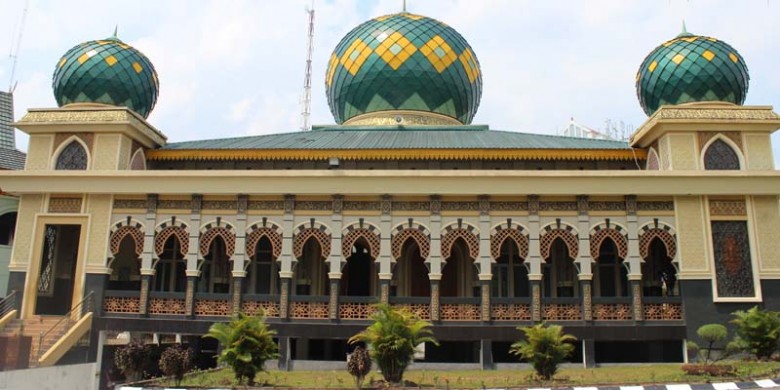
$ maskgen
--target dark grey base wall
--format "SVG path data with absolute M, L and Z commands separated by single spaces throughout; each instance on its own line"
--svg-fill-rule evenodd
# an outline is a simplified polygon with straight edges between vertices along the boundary
M 780 310 L 780 300 L 776 299 L 780 294 L 780 280 L 761 280 L 763 302 L 757 303 L 713 303 L 712 281 L 708 280 L 680 280 L 680 287 L 684 308 L 685 321 L 687 330 L 687 339 L 699 342 L 696 331 L 701 325 L 712 323 L 719 323 L 728 327 L 731 335 L 733 335 L 733 326 L 728 322 L 733 318 L 732 313 L 738 310 L 747 310 L 757 305 L 762 308 L 769 310 Z
M 23 300 L 26 272 L 19 272 L 11 271 L 9 274 L 8 288 L 6 296 L 12 291 L 16 291 L 16 308 L 19 309 L 21 308 L 21 304 Z

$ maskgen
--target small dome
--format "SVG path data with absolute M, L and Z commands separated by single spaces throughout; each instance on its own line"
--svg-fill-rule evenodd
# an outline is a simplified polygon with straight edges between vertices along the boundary
M 482 86 L 481 70 L 475 54 L 465 39 L 454 29 L 439 21 L 426 17 L 404 12 L 375 18 L 365 22 L 348 33 L 339 43 L 331 56 L 326 74 L 326 88 L 329 106 L 337 123 L 341 124 L 360 116 L 394 116 L 401 111 L 424 117 L 427 123 L 467 124 L 471 122 L 477 110 L 481 96 Z
M 636 81 L 637 96 L 643 109 L 648 116 L 653 114 L 662 104 L 680 104 L 690 102 L 717 101 L 728 102 L 740 105 L 744 103 L 748 89 L 749 81 L 748 69 L 743 58 L 732 46 L 715 38 L 693 35 L 683 29 L 683 33 L 657 47 L 645 59 L 639 69 Z
M 78 45 L 67 51 L 57 65 L 53 75 L 53 91 L 59 106 L 75 103 L 97 103 L 127 107 L 146 118 L 151 112 L 157 100 L 159 89 L 159 83 L 155 68 L 144 54 L 115 37 L 103 40 L 89 41 Z

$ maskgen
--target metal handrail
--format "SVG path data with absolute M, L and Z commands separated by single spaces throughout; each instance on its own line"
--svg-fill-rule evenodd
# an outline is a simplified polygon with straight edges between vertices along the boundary
M 43 352 L 41 349 L 43 340 L 63 323 L 67 323 L 69 327 L 74 314 L 79 310 L 78 317 L 74 320 L 76 321 L 80 320 L 84 314 L 91 312 L 93 309 L 93 291 L 90 291 L 85 297 L 70 310 L 67 314 L 51 327 L 48 331 L 40 333 L 38 344 L 37 357 L 39 360 Z
M 17 291 L 13 290 L 9 295 L 0 300 L 0 317 L 4 316 L 8 313 L 16 308 L 16 299 Z

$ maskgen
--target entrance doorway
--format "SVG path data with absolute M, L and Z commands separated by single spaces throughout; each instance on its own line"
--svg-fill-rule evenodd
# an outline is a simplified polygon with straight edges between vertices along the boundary
M 36 296 L 35 315 L 65 315 L 71 310 L 74 290 L 74 284 L 79 248 L 81 225 L 71 225 L 63 224 L 53 225 L 47 224 L 44 228 L 44 232 L 42 254 L 36 289 Z

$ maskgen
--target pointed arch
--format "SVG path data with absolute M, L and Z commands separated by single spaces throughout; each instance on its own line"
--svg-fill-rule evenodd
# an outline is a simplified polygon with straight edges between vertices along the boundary
M 147 164 L 146 166 L 146 161 L 145 154 L 142 148 L 138 148 L 134 153 L 131 158 L 129 168 L 130 166 L 130 170 L 146 170 Z
M 498 259 L 501 255 L 501 249 L 504 243 L 508 239 L 514 241 L 518 248 L 520 256 L 524 259 L 527 258 L 529 250 L 529 234 L 527 229 L 509 219 L 507 221 L 497 225 L 490 231 L 491 255 L 494 260 Z
M 459 219 L 458 222 L 447 225 L 442 229 L 441 242 L 441 255 L 444 260 L 450 257 L 454 243 L 456 242 L 458 238 L 462 238 L 468 247 L 469 256 L 473 259 L 478 259 L 479 255 L 479 230 L 476 226 L 466 223 Z
M 163 253 L 166 241 L 172 236 L 174 236 L 178 239 L 180 247 L 180 254 L 185 257 L 189 251 L 189 237 L 188 226 L 172 217 L 171 221 L 167 221 L 160 224 L 155 228 L 155 253 L 158 257 Z
M 245 253 L 247 258 L 252 258 L 255 254 L 258 242 L 260 241 L 262 237 L 267 237 L 272 247 L 272 255 L 274 259 L 278 259 L 281 254 L 282 248 L 282 229 L 279 224 L 267 220 L 267 218 L 263 218 L 262 221 L 251 224 L 249 228 L 246 231 L 246 244 Z
M 399 259 L 401 256 L 404 244 L 409 238 L 415 241 L 420 250 L 420 256 L 425 259 L 427 259 L 430 253 L 430 240 L 431 234 L 428 228 L 410 218 L 407 222 L 397 225 L 391 232 L 391 251 L 394 259 Z
M 655 149 L 651 147 L 648 151 L 647 155 L 646 166 L 646 170 L 659 170 L 660 168 L 660 160 L 658 155 Z
M 656 238 L 660 239 L 665 246 L 669 257 L 675 260 L 677 252 L 677 245 L 676 232 L 670 225 L 660 222 L 656 219 L 654 221 L 644 225 L 639 229 L 638 233 L 640 257 L 645 260 L 649 255 L 649 248 L 652 241 Z
M 701 163 L 705 170 L 740 170 L 745 164 L 739 146 L 734 143 L 734 141 L 722 134 L 717 134 L 710 139 L 702 148 Z
M 56 156 L 53 160 L 53 170 L 84 170 L 88 169 L 90 160 L 89 148 L 80 137 L 73 135 L 60 144 L 53 155 Z
M 332 233 L 328 227 L 312 218 L 309 222 L 298 225 L 294 230 L 293 235 L 293 253 L 295 258 L 298 259 L 302 257 L 304 251 L 304 247 L 306 243 L 310 238 L 314 238 L 320 245 L 322 258 L 327 259 L 331 252 L 331 245 Z
M 140 257 L 143 252 L 144 240 L 144 229 L 143 224 L 129 217 L 127 219 L 116 223 L 110 228 L 110 251 L 113 256 L 119 253 L 121 243 L 128 234 L 134 240 L 134 250 L 136 255 Z
M 380 252 L 381 240 L 381 236 L 379 228 L 372 224 L 367 223 L 362 218 L 358 221 L 347 226 L 342 232 L 342 245 L 341 252 L 344 259 L 346 259 L 351 256 L 351 251 L 353 246 L 358 239 L 363 238 L 369 247 L 370 254 L 373 259 L 377 259 Z
M 209 253 L 213 241 L 216 237 L 220 237 L 225 242 L 225 252 L 228 259 L 232 258 L 235 251 L 236 234 L 232 224 L 217 219 L 217 220 L 203 225 L 200 230 L 199 247 L 199 252 L 202 257 Z
M 544 260 L 550 257 L 550 250 L 555 239 L 561 238 L 568 250 L 570 258 L 576 259 L 579 252 L 579 242 L 577 230 L 572 226 L 558 220 L 556 223 L 550 224 L 541 229 L 540 234 L 540 248 L 541 256 Z
M 591 229 L 590 234 L 590 252 L 592 259 L 596 260 L 599 256 L 599 251 L 604 240 L 608 238 L 612 240 L 616 247 L 618 256 L 623 259 L 626 259 L 628 255 L 628 241 L 627 230 L 623 227 L 608 220 L 598 224 Z

